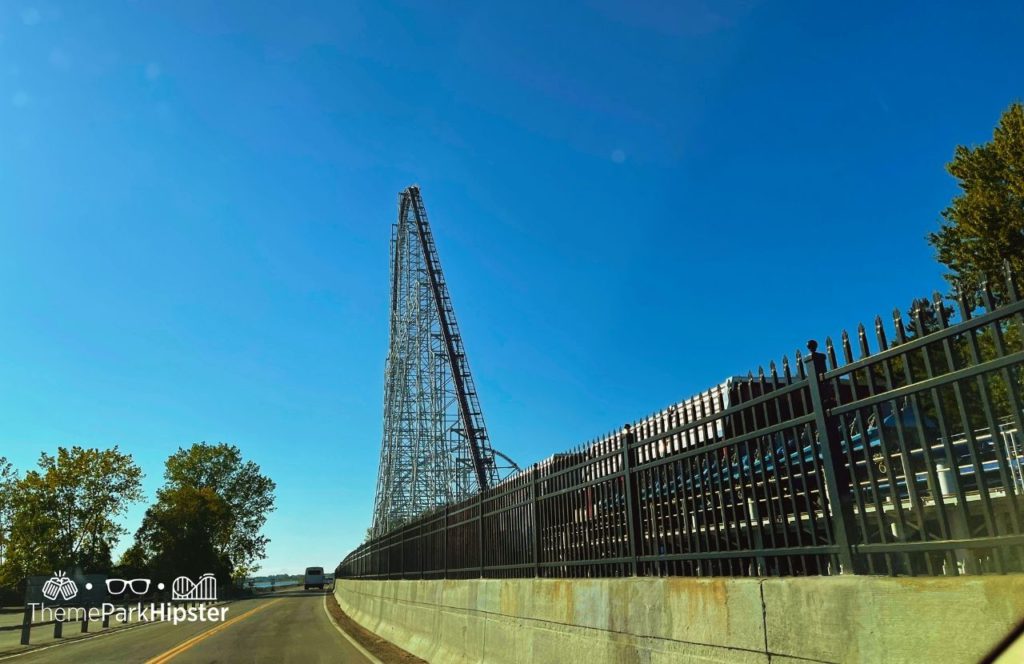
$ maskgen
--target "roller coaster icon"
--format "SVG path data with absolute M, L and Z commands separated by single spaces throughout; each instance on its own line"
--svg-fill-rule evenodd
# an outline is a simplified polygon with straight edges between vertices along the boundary
M 172 582 L 172 601 L 215 601 L 217 597 L 217 585 L 215 576 L 211 573 L 205 573 L 198 581 L 194 582 L 187 576 L 179 576 Z

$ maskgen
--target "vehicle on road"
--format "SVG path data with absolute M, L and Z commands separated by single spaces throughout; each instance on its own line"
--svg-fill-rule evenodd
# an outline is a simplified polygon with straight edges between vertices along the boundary
M 325 585 L 325 579 L 324 572 L 322 567 L 309 567 L 305 569 L 304 582 L 304 589 L 307 590 L 314 587 L 322 590 Z

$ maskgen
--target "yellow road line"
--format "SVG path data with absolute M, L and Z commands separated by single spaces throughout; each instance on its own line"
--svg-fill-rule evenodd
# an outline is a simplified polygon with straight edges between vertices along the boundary
M 189 649 L 198 643 L 226 629 L 230 626 L 256 613 L 281 600 L 280 598 L 256 607 L 250 610 L 202 633 L 147 661 L 145 664 L 163 664 L 169 661 L 179 654 Z

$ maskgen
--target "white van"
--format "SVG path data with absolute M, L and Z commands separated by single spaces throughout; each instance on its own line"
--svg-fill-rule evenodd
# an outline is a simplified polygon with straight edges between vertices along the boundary
M 304 589 L 307 590 L 314 587 L 323 590 L 325 583 L 325 579 L 323 569 L 322 567 L 309 567 L 305 569 L 304 584 Z

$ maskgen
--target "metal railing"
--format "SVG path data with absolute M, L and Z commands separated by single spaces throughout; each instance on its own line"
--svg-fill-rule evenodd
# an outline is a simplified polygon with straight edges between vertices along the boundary
M 845 331 L 838 345 L 827 339 L 824 354 L 812 340 L 808 354 L 722 385 L 525 470 L 471 499 L 428 513 L 358 547 L 338 567 L 337 576 L 357 578 L 584 577 L 643 575 L 739 576 L 818 575 L 842 573 L 946 575 L 1024 571 L 1022 376 L 1024 372 L 1024 302 L 1010 274 L 999 300 L 986 288 L 972 302 L 961 296 L 957 324 L 940 297 L 916 305 L 907 320 L 895 311 L 892 343 L 879 317 L 875 322 L 873 350 L 863 324 L 854 343 Z

